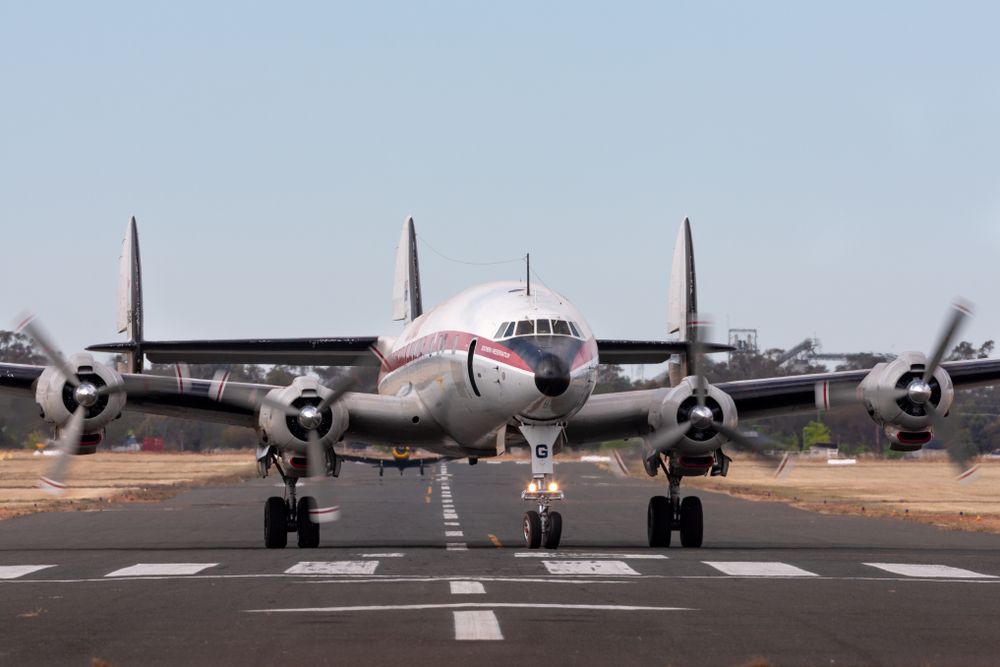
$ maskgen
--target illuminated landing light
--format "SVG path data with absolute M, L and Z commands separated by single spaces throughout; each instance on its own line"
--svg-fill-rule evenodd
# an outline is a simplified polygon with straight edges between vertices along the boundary
M 554 481 L 553 481 L 548 484 L 548 490 L 550 493 L 554 493 L 558 491 L 560 487 L 558 483 Z
M 538 486 L 536 482 L 532 481 L 528 486 L 528 492 L 531 493 L 536 493 L 538 490 Z

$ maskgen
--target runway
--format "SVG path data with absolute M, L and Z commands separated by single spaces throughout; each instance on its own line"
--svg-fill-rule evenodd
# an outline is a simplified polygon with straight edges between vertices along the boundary
M 263 549 L 262 520 L 264 498 L 282 493 L 276 477 L 230 487 L 199 489 L 160 504 L 127 506 L 103 511 L 41 514 L 0 522 L 0 665 L 87 665 L 95 657 L 114 665 L 247 664 L 438 665 L 442 664 L 649 665 L 742 665 L 759 656 L 776 666 L 837 665 L 996 665 L 1000 647 L 996 625 L 1000 599 L 1000 536 L 954 532 L 908 522 L 813 514 L 782 505 L 704 493 L 706 532 L 704 548 L 651 550 L 645 544 L 645 512 L 649 496 L 662 491 L 662 480 L 621 479 L 588 463 L 559 464 L 557 471 L 565 489 L 563 545 L 558 551 L 527 551 L 522 547 L 520 490 L 529 477 L 528 467 L 511 462 L 473 466 L 456 461 L 418 474 L 389 472 L 381 479 L 372 467 L 348 464 L 334 484 L 342 520 L 324 526 L 320 549 L 298 549 L 292 534 L 286 550 Z

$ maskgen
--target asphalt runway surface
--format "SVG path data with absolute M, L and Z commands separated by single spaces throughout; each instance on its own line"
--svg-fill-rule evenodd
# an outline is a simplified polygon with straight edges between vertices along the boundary
M 134 505 L 93 512 L 46 513 L 0 522 L 0 665 L 89 665 L 95 657 L 113 665 L 326 664 L 349 665 L 533 664 L 558 665 L 744 665 L 758 656 L 776 667 L 818 665 L 1000 665 L 1000 536 L 949 531 L 908 522 L 813 514 L 776 503 L 750 502 L 702 492 L 706 516 L 704 548 L 652 550 L 646 546 L 645 520 L 648 497 L 663 490 L 662 480 L 622 479 L 589 463 L 561 463 L 556 470 L 565 488 L 563 541 L 559 551 L 527 551 L 522 544 L 520 490 L 530 477 L 528 465 L 481 463 L 473 467 L 459 461 L 404 476 L 349 463 L 334 483 L 342 519 L 323 526 L 320 549 L 299 549 L 292 534 L 285 550 L 263 548 L 263 504 L 267 495 L 281 495 L 280 480 L 273 477 L 229 487 L 197 489 L 160 504 Z

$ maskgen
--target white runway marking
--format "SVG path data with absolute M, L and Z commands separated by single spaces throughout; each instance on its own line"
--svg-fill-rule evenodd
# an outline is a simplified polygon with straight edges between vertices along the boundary
M 379 564 L 378 560 L 368 560 L 364 561 L 339 561 L 317 562 L 300 562 L 285 571 L 285 574 L 316 574 L 325 575 L 338 574 L 361 575 L 370 575 L 374 574 Z
M 444 524 L 446 526 L 460 526 L 460 523 L 457 521 L 445 521 Z
M 567 552 L 563 551 L 559 551 L 557 555 L 561 558 L 602 559 L 647 559 L 664 560 L 668 558 L 666 555 L 649 553 L 645 554 L 600 553 Z M 517 552 L 513 555 L 518 558 L 551 558 L 553 554 L 551 552 L 537 551 L 538 552 Z
M 55 567 L 54 565 L 19 565 L 17 566 L 0 566 L 0 579 L 13 579 L 45 569 Z
M 457 513 L 455 512 L 447 512 L 447 511 L 443 513 L 443 516 L 445 520 L 456 520 L 459 518 Z
M 485 589 L 482 583 L 475 581 L 450 581 L 450 592 L 457 595 L 464 594 L 485 594 Z
M 561 610 L 608 611 L 694 611 L 694 608 L 623 605 L 537 603 L 469 603 L 389 605 L 295 608 L 258 609 L 244 610 L 245 613 L 293 613 L 300 612 L 325 613 L 375 611 L 403 611 L 445 609 L 480 608 L 556 609 Z
M 974 572 L 969 570 L 941 565 L 904 564 L 890 563 L 864 563 L 865 565 L 893 573 L 910 577 L 931 578 L 966 579 L 996 579 L 996 576 Z
M 206 569 L 217 566 L 217 563 L 142 563 L 117 570 L 105 575 L 105 577 L 163 576 L 180 576 L 197 574 Z
M 607 576 L 622 575 L 635 576 L 639 574 L 624 562 L 619 560 L 605 560 L 601 561 L 595 560 L 546 560 L 542 562 L 550 574 L 563 575 L 590 575 Z
M 453 611 L 454 618 L 455 634 L 455 640 L 502 640 L 503 638 L 498 621 L 493 611 L 489 610 L 477 610 L 475 611 Z
M 467 551 L 468 547 L 466 543 L 446 543 L 446 551 Z
M 754 577 L 813 577 L 818 575 L 791 565 L 779 562 L 744 562 L 734 561 L 718 562 L 702 561 L 707 565 L 731 576 Z
M 391 553 L 363 553 L 358 555 L 363 558 L 400 558 L 405 557 L 406 553 L 393 552 Z
M 445 537 L 464 537 L 463 530 L 445 530 Z

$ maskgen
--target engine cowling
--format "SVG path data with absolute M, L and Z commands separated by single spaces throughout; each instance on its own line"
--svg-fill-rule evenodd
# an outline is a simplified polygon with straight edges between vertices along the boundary
M 877 364 L 858 387 L 859 396 L 872 419 L 883 428 L 892 449 L 899 451 L 916 451 L 933 439 L 934 431 L 927 405 L 932 405 L 937 414 L 946 416 L 954 400 L 954 388 L 950 376 L 940 365 L 926 384 L 921 381 L 928 362 L 926 356 L 919 352 L 906 352 L 890 362 Z
M 306 376 L 298 377 L 288 386 L 272 390 L 259 412 L 258 423 L 261 441 L 293 456 L 301 454 L 304 460 L 298 462 L 291 460 L 293 467 L 304 467 L 308 447 L 309 431 L 301 424 L 297 415 L 290 408 L 300 409 L 308 405 L 317 406 L 333 392 L 313 378 Z M 348 411 L 338 400 L 322 413 L 322 419 L 315 431 L 324 449 L 338 442 L 348 427 Z
M 120 417 L 126 401 L 125 391 L 105 392 L 102 387 L 122 387 L 123 379 L 116 371 L 95 361 L 91 354 L 79 353 L 69 358 L 67 364 L 76 374 L 80 381 L 79 387 L 74 387 L 60 370 L 53 366 L 46 367 L 38 378 L 36 386 L 36 401 L 41 411 L 42 419 L 60 429 L 66 426 L 75 411 L 83 404 L 92 403 L 85 410 L 81 439 L 77 454 L 93 454 L 103 440 L 105 427 L 112 421 Z M 94 396 L 90 392 L 100 392 Z
M 704 406 L 711 411 L 711 418 L 697 413 L 698 402 L 696 394 L 697 382 L 695 377 L 686 377 L 668 392 L 658 407 L 650 412 L 650 425 L 657 431 L 672 429 L 689 421 L 691 426 L 670 450 L 677 454 L 676 468 L 684 474 L 704 474 L 712 465 L 714 452 L 730 441 L 713 427 L 713 420 L 731 429 L 737 428 L 738 416 L 734 402 L 728 394 L 709 384 Z

